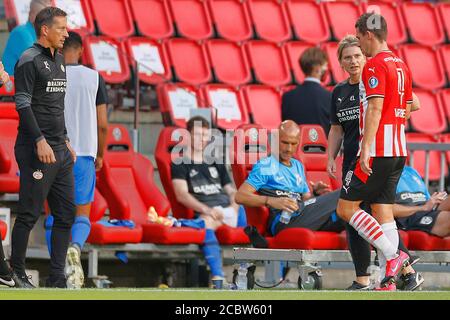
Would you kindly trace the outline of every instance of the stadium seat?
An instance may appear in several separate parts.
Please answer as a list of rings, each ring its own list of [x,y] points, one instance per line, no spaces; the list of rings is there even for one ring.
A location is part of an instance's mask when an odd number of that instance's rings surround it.
[[[252,25],[248,9],[244,2],[237,0],[209,0],[208,2],[213,22],[217,31],[218,35],[222,38],[233,41],[244,41],[252,38],[253,34]]]
[[[134,34],[135,32],[130,8],[127,1],[119,0],[89,0],[93,16],[97,23],[98,29],[101,34],[115,38],[125,38]]]
[[[330,37],[329,25],[323,6],[314,1],[304,0],[292,0],[286,2],[287,10],[296,38],[303,41],[313,43],[319,43],[327,41]]]
[[[0,235],[2,240],[6,240],[5,239],[7,233],[7,229],[8,227],[6,223],[2,220],[0,220]]]
[[[53,4],[57,7],[63,10],[68,14],[67,21],[68,29],[77,32],[83,36],[94,33],[94,25],[92,15],[90,11],[88,0],[53,0]]]
[[[434,134],[439,134],[445,132],[447,128],[447,122],[445,112],[438,95],[430,91],[422,90],[418,89],[414,89],[414,93],[418,96],[421,106],[419,110],[411,113],[410,122],[414,130],[419,132],[433,135]]]
[[[10,81],[5,84],[4,83],[2,87],[0,87],[0,99],[4,97],[12,97],[15,95],[15,91],[14,76],[12,75],[10,75]]]
[[[430,151],[429,170],[429,181],[438,181],[441,173],[440,168],[440,152],[436,151]],[[426,177],[425,176],[425,151],[415,151],[413,154],[414,163],[413,161],[413,167],[418,171],[422,178]],[[437,143],[436,139],[429,135],[417,133],[407,133],[406,136],[407,143]],[[444,174],[446,177],[448,170],[446,166]],[[411,156],[412,154],[409,150],[409,161],[411,161]]]
[[[19,118],[18,114],[16,110],[16,106],[14,102],[0,102],[0,119],[13,119],[18,120]]]
[[[324,2],[325,9],[327,16],[329,22],[335,39],[338,40],[342,39],[345,35],[350,34],[355,34],[355,23],[361,14],[362,13],[360,7],[353,2],[347,1],[338,1],[336,2]]]
[[[409,240],[409,244],[408,248],[412,250],[421,250],[425,251],[438,250],[443,250],[445,251],[450,250],[450,237],[443,238],[428,234],[422,231],[415,230],[413,231],[408,231]]]
[[[169,202],[159,190],[153,179],[153,167],[150,161],[139,153],[134,152],[127,129],[122,125],[110,125],[108,129],[107,147],[104,158],[104,165],[99,174],[98,188],[107,201],[111,217],[133,220],[137,226],[142,228],[142,242],[162,244],[188,244],[192,243],[201,244],[204,239],[204,230],[200,230],[182,227],[178,228],[167,227],[161,224],[152,223],[148,221],[148,211],[150,207],[154,207],[159,216],[167,216],[170,209]]]
[[[435,7],[429,3],[420,3],[404,2],[402,6],[404,18],[411,37],[414,42],[425,45],[436,45],[445,42],[445,36],[441,19]]]
[[[157,163],[158,169],[165,192],[171,204],[172,211],[174,217],[179,218],[191,219],[194,218],[194,214],[193,210],[187,208],[177,201],[173,188],[171,174],[171,164],[173,160],[182,157],[182,153],[190,142],[189,133],[183,129],[172,127],[166,127],[161,132],[157,142],[155,153],[155,158]],[[249,243],[249,240],[242,228],[234,228],[224,225],[216,230],[216,235],[219,242],[224,245],[238,244],[245,244]]]
[[[212,77],[209,62],[205,48],[194,40],[182,39],[169,39],[166,43],[168,53],[172,63],[177,81],[186,82],[192,84],[201,84],[209,82]]]
[[[231,86],[218,84],[210,84],[203,87],[204,96],[209,106],[211,106],[214,111],[213,116],[214,121],[219,128],[224,129],[233,130],[241,124],[249,123],[249,118],[242,92]]]
[[[305,76],[300,66],[299,61],[300,57],[305,50],[314,46],[314,45],[304,42],[295,41],[291,42],[287,42],[283,47],[286,53],[288,59],[291,72],[293,75],[296,83],[299,84],[303,83]]]
[[[259,124],[265,128],[270,129],[277,129],[281,122],[281,97],[279,92],[272,87],[263,85],[249,85],[244,87],[243,88],[244,96],[246,100],[246,104],[249,112],[252,116],[253,122]]]
[[[256,32],[257,38],[275,42],[281,42],[289,40],[292,38],[288,17],[285,6],[276,0],[249,0],[247,2],[252,19]]]
[[[342,242],[340,233],[334,232],[314,231],[304,228],[289,228],[279,232],[273,239],[270,247],[280,249],[290,249],[313,250],[333,250],[342,249]]]
[[[0,118],[0,123],[0,194],[7,193],[19,193],[19,171],[15,156],[14,147],[17,135],[18,123],[18,119]]]
[[[430,47],[414,44],[408,44],[402,46],[400,49],[400,53],[404,60],[411,70],[413,82],[414,86],[425,89],[436,89],[444,87],[446,84],[446,80],[441,58],[437,51],[436,51]]]
[[[214,32],[213,31],[211,18],[205,1],[191,0],[169,0],[169,2],[173,15],[174,22],[179,35],[188,38],[196,40],[200,40],[212,37]]]
[[[179,83],[175,84],[165,84],[157,86],[157,93],[160,109],[163,116],[163,121],[166,126],[186,127],[186,123],[191,117],[191,110],[204,106],[204,100],[201,94],[201,91],[196,87],[186,84]]]
[[[251,66],[258,82],[273,86],[281,86],[289,84],[291,81],[291,76],[289,70],[289,66],[287,58],[282,48],[275,43],[256,40],[258,41],[248,41],[245,45],[250,61]]]
[[[174,34],[173,23],[167,0],[129,0],[130,8],[136,24],[138,32],[144,36],[154,39],[163,39],[171,37]]]
[[[438,11],[439,11],[441,20],[445,29],[447,35],[447,39],[450,39],[450,18],[449,20],[450,14],[450,3],[446,3],[442,2],[437,5]]]
[[[447,75],[447,78],[450,85],[450,43],[449,45],[441,46],[439,50],[443,63],[444,68]]]
[[[150,84],[155,84],[170,81],[172,77],[169,59],[167,55],[165,47],[161,44],[159,42],[142,37],[135,37],[131,38],[128,38],[126,42],[126,46],[129,56],[133,58],[130,63],[134,68],[135,61],[139,61],[139,79],[145,83]]]
[[[439,94],[440,94],[442,104],[443,108],[445,111],[448,122],[450,123],[450,89],[443,89],[445,90],[441,90]]]
[[[115,39],[103,36],[97,37],[88,37],[84,38],[85,56],[86,64],[91,66],[101,74],[106,83],[117,84],[122,84],[130,79],[130,72],[127,60],[124,54],[125,50],[123,43],[119,42]]]
[[[244,48],[239,44],[225,40],[219,39],[209,40],[205,45],[207,49],[213,70],[217,81],[236,86],[248,83],[252,80],[249,64]]]
[[[338,60],[337,54],[338,44],[337,42],[329,42],[324,44],[324,49],[326,52],[328,56],[329,64],[329,70],[330,70],[333,77],[335,83],[338,83],[343,81],[347,79],[348,78],[348,74],[344,71],[340,64]]]
[[[388,44],[394,46],[402,43],[407,42],[408,38],[406,27],[402,17],[401,8],[398,4],[394,2],[376,1],[369,1],[368,3],[364,3],[364,8],[367,13],[373,11],[381,14],[386,20],[388,27],[388,35],[387,40]]]

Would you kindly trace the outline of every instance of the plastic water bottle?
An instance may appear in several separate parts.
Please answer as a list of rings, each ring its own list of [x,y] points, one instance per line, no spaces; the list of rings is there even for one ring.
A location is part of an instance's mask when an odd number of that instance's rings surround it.
[[[288,224],[290,221],[292,213],[291,213],[287,211],[283,210],[280,217],[280,220],[279,220],[281,223]],[[290,199],[297,200],[297,198],[295,194],[291,193],[289,193],[288,196]]]
[[[238,290],[247,290],[248,281],[247,278],[247,270],[248,264],[246,263],[241,263],[239,266],[238,270],[238,274],[236,280],[236,286]]]

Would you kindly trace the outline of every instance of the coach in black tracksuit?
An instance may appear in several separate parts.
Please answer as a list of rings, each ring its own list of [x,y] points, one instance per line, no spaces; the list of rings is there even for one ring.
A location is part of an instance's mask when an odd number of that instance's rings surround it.
[[[47,198],[54,220],[52,235],[52,249],[50,267],[50,275],[46,283],[47,287],[67,287],[64,273],[65,261],[70,235],[70,229],[73,223],[75,214],[74,195],[74,184],[72,170],[75,158],[67,138],[64,116],[64,101],[66,85],[66,76],[63,56],[58,51],[62,46],[67,35],[66,20],[66,13],[58,8],[48,7],[39,12],[36,18],[35,27],[38,38],[38,42],[24,52],[15,67],[16,95],[16,104],[19,115],[19,126],[15,149],[15,155],[20,171],[20,187],[18,215],[12,233],[12,246],[11,265],[17,287],[33,288],[25,273],[25,258],[29,234],[42,212],[43,204]]]

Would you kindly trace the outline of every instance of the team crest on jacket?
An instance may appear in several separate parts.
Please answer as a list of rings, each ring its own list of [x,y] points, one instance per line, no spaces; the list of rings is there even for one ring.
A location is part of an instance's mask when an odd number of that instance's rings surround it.
[[[433,222],[433,218],[428,216],[424,216],[420,221],[420,224],[425,225],[429,225]]]
[[[216,167],[208,167],[210,173],[212,178],[217,178],[219,176],[218,171]]]

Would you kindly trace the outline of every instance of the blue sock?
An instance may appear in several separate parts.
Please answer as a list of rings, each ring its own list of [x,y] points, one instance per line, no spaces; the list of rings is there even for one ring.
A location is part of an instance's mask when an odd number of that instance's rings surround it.
[[[202,247],[202,251],[206,260],[206,261],[210,268],[212,276],[218,276],[223,277],[224,275],[222,267],[222,261],[221,250],[217,239],[214,230],[210,229],[206,229],[206,233],[204,243]]]
[[[91,227],[90,219],[84,216],[77,216],[73,225],[72,226],[72,243],[77,245],[82,249],[89,235]]]
[[[49,214],[46,219],[45,222],[45,234],[48,250],[50,257],[51,255],[51,237],[54,218],[51,214]]]
[[[246,227],[247,225],[247,221],[246,214],[244,206],[240,206],[238,212],[237,228],[238,227]]]
[[[204,229],[205,227],[205,223],[203,219],[198,218],[196,219],[178,219],[178,222],[184,227],[189,227],[197,229]]]

